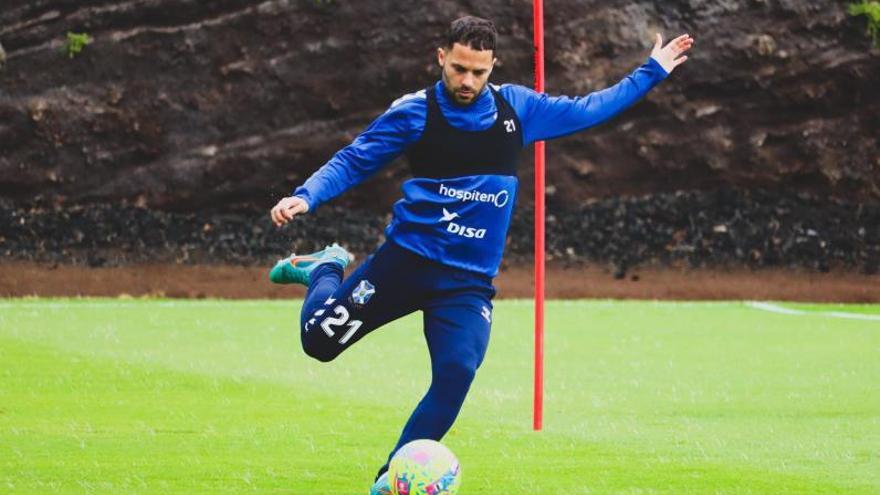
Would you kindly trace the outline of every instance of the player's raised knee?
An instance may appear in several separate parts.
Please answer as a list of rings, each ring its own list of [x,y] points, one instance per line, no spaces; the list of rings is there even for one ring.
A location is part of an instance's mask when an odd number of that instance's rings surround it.
[[[309,344],[304,339],[303,344],[304,352],[310,357],[322,362],[329,362],[335,359],[339,354],[338,350],[319,345]]]
[[[329,346],[324,342],[316,342],[305,337],[302,342],[303,346],[303,351],[305,351],[306,355],[323,363],[328,363],[336,358],[339,354],[341,350]]]

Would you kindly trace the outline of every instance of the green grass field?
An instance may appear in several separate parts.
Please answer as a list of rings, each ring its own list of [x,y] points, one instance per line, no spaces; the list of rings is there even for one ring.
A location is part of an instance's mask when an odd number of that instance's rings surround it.
[[[455,427],[444,441],[463,462],[463,494],[639,494],[880,493],[880,307],[795,305],[798,315],[776,314],[737,303],[669,303],[593,301],[551,302],[547,306],[545,430],[531,432],[532,320],[530,302],[499,301],[489,353]],[[298,302],[94,300],[0,300],[0,493],[258,493],[363,495],[410,411],[428,386],[429,368],[418,315],[379,330],[329,365],[309,360],[300,349],[295,327]],[[831,317],[828,312],[849,312],[868,316],[860,320]]]

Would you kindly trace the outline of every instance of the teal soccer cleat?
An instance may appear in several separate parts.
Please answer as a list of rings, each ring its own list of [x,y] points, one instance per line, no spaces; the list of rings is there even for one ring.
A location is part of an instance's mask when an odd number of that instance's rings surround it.
[[[271,282],[279,284],[291,284],[296,283],[308,286],[310,282],[310,275],[315,268],[326,263],[338,263],[343,269],[353,260],[353,256],[342,247],[335,243],[322,250],[311,254],[298,256],[294,254],[287,258],[279,260],[269,273],[269,278]]]
[[[388,479],[388,473],[386,472],[381,475],[376,481],[372,487],[369,495],[391,495],[391,488]]]

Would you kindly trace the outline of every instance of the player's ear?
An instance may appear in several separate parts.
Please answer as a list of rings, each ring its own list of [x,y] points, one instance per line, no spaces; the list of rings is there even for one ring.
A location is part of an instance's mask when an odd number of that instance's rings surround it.
[[[446,55],[445,51],[442,47],[438,47],[437,52],[438,60],[438,64],[442,67],[444,66],[445,62]]]

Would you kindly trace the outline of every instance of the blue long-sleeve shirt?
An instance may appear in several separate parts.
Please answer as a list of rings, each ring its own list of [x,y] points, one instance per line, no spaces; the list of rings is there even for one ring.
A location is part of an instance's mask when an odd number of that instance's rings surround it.
[[[513,109],[522,127],[523,145],[564,136],[595,126],[611,118],[637,102],[669,74],[651,57],[647,62],[612,87],[580,97],[550,96],[520,85],[508,84],[494,87]],[[358,184],[400,155],[411,145],[418,141],[424,131],[428,109],[424,90],[401,97],[395,102],[349,145],[339,151],[304,183],[294,191],[294,195],[303,198],[312,210]],[[479,131],[487,129],[495,123],[497,112],[495,100],[487,87],[470,105],[462,106],[452,101],[445,90],[441,80],[435,84],[437,99],[443,116],[451,126],[468,131]],[[493,275],[497,274],[497,264],[494,258],[489,264],[480,261],[436,259],[436,261]]]

